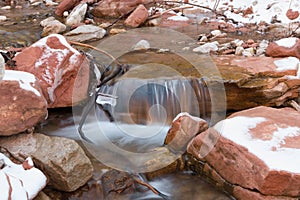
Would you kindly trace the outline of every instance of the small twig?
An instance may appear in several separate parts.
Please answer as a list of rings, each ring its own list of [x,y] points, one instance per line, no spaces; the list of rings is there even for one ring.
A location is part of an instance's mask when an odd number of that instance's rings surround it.
[[[114,99],[118,99],[118,97],[113,95],[103,93],[99,92],[96,93],[100,96],[102,96],[112,98]]]
[[[115,64],[116,63],[117,65],[121,65],[117,60],[117,59],[107,52],[103,50],[99,49],[98,48],[91,45],[86,44],[78,42],[72,41],[67,41],[71,44],[76,45],[84,47],[90,48],[104,54],[105,55],[111,58]]]
[[[216,10],[220,2],[220,0],[216,0],[215,4],[214,5],[213,9],[216,13]]]
[[[292,100],[287,103],[297,111],[300,112],[300,106],[296,101]]]
[[[154,194],[159,195],[159,193],[154,187],[149,184],[145,182],[144,182],[137,178],[134,178],[134,179],[137,183],[146,187],[151,190]]]

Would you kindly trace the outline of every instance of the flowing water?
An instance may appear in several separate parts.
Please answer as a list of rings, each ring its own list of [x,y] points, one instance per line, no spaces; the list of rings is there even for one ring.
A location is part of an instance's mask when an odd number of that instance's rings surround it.
[[[210,184],[206,182],[196,175],[195,175],[188,171],[178,171],[176,172],[154,177],[148,182],[154,187],[164,194],[168,195],[173,199],[213,200],[230,200],[231,198],[221,191],[220,191]],[[40,131],[48,135],[66,137],[79,140],[79,136],[73,119],[73,114],[71,109],[57,109],[55,110],[50,110],[50,114],[46,122],[41,127]],[[103,165],[96,159],[87,152],[93,162],[95,169],[93,180],[91,180],[89,184],[74,194],[66,193],[61,198],[70,200],[81,199],[99,199],[103,198],[101,185],[99,180],[103,173],[104,173],[109,169]],[[113,129],[114,125],[109,122],[104,122],[107,124],[102,124],[107,136],[112,139],[117,138],[120,143],[120,147],[131,146],[130,150],[140,150],[146,148],[153,148],[153,146],[161,146],[168,127],[162,130],[162,135],[150,141],[135,141],[125,137],[120,133],[116,132],[117,129]],[[148,199],[163,199],[144,188],[131,194],[120,195],[117,199],[123,199],[137,200]]]

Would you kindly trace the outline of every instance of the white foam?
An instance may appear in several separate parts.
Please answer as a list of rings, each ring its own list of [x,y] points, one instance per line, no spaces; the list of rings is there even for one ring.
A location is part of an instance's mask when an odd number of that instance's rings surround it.
[[[290,37],[292,38],[284,38],[279,40],[275,42],[278,46],[287,47],[285,48],[290,48],[294,46],[298,40],[298,38],[294,37]]]
[[[295,57],[287,57],[289,58],[285,58],[278,60],[274,61],[274,65],[275,64],[277,68],[276,71],[280,71],[293,70],[297,70],[299,65],[299,59]]]
[[[262,140],[257,138],[253,138],[249,131],[254,128],[259,124],[267,120],[261,117],[246,117],[240,116],[224,120],[215,125],[214,128],[224,137],[234,142],[247,148],[249,152],[255,155],[263,161],[272,170],[282,170],[294,173],[300,173],[300,167],[298,158],[300,157],[300,148],[291,148],[281,147],[282,144],[284,144],[284,139],[288,137],[300,136],[300,127],[294,127],[278,128],[276,132],[275,131],[271,140]]]
[[[21,71],[10,70],[6,70],[3,79],[4,80],[18,81],[21,88],[25,90],[33,92],[35,95],[40,96],[41,96],[40,92],[36,89],[33,87],[36,81],[36,79],[34,75],[30,73]]]

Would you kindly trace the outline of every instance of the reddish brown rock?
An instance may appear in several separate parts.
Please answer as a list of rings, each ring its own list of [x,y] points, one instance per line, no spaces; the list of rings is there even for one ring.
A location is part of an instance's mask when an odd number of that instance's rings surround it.
[[[227,109],[240,110],[262,105],[271,106],[279,106],[290,100],[299,97],[300,80],[297,76],[297,71],[298,59],[291,57],[287,58],[253,57],[227,56],[216,56],[212,57],[222,76],[226,90],[227,104]]]
[[[300,40],[297,38],[285,38],[278,41],[272,42],[269,44],[266,50],[266,55],[272,57],[286,57],[290,56],[299,58],[300,60]]]
[[[130,16],[124,21],[125,25],[131,27],[135,28],[141,25],[147,20],[148,16],[148,11],[145,7],[144,5],[139,5],[134,11],[134,12],[130,14]]]
[[[81,0],[63,0],[57,7],[55,13],[56,15],[61,16],[62,16],[64,11],[66,11],[70,10],[75,7],[78,3],[80,3]]]
[[[299,16],[299,12],[297,11],[293,11],[292,9],[288,9],[287,13],[286,14],[287,17],[291,20],[297,19]]]
[[[133,11],[138,5],[142,4],[146,4],[151,2],[154,0],[102,0],[104,1],[100,1],[97,6],[96,5],[93,11],[93,15],[97,17],[118,17],[126,15]]]
[[[16,134],[27,130],[32,128],[38,123],[43,121],[47,116],[47,103],[41,91],[40,85],[33,75],[25,72],[19,72],[10,70],[6,70],[4,78],[0,83],[0,135],[4,136]]]
[[[281,199],[281,196],[296,198],[299,196],[300,186],[300,168],[295,158],[300,154],[300,136],[300,125],[299,121],[300,117],[300,113],[290,108],[286,108],[278,109],[262,106],[236,113],[194,138],[188,145],[188,151],[198,159],[205,162],[230,184],[246,189],[248,193],[252,191],[258,191],[259,195],[271,196],[275,197],[269,199]],[[246,191],[234,191],[236,198]]]
[[[84,54],[82,54],[69,45],[69,44],[63,36],[56,34],[52,34],[38,41],[15,56],[16,66],[17,70],[30,72],[36,76],[42,88],[43,93],[47,100],[49,108],[62,107],[66,107],[74,105],[80,102],[86,98],[89,81],[89,61]]]
[[[198,134],[204,131],[208,128],[208,125],[206,121],[200,118],[194,117],[190,115],[187,113],[180,113],[174,120],[170,129],[169,130],[164,143],[173,151],[185,151],[188,142]]]
[[[253,14],[253,10],[252,6],[248,7],[247,9],[243,10],[243,16],[250,15],[248,14]]]

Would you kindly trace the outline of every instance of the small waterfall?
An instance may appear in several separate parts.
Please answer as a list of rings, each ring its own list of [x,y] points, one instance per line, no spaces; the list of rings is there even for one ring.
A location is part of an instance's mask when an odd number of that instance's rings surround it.
[[[111,113],[116,121],[124,123],[149,125],[152,124],[164,124],[169,125],[176,116],[178,114],[182,112],[187,112],[192,115],[200,117],[204,119],[209,120],[211,108],[211,101],[208,88],[202,78],[197,79],[195,78],[186,78],[180,77],[177,79],[160,78],[156,79],[148,79],[126,78],[116,82],[115,84],[103,86],[100,90],[101,93],[112,95],[117,97],[116,104],[113,106],[109,106],[108,109]]]

